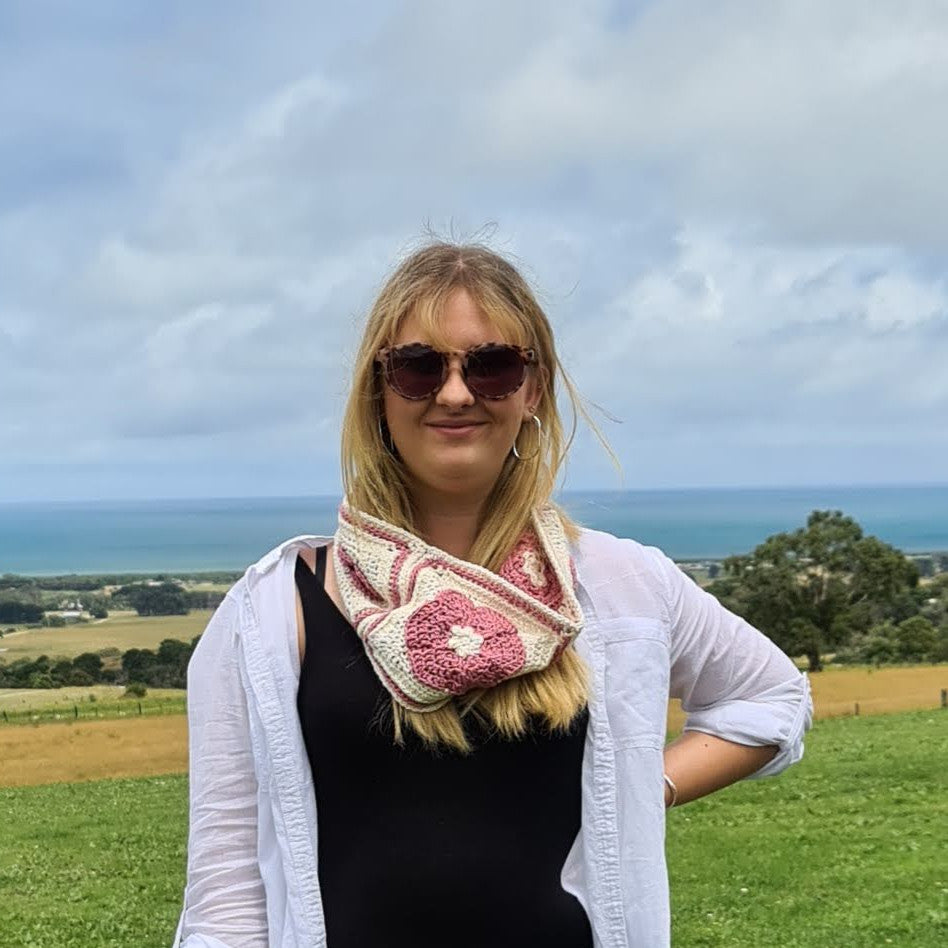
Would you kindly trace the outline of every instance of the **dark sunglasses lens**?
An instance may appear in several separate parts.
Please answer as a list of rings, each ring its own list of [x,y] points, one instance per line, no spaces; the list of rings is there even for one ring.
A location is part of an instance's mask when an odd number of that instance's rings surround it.
[[[466,377],[468,386],[474,393],[487,398],[502,398],[515,392],[523,383],[525,371],[524,362],[519,352],[513,346],[499,345],[490,345],[479,348],[468,356]]]
[[[389,383],[399,394],[411,399],[419,399],[431,395],[441,384],[443,373],[443,359],[440,353],[428,346],[412,345],[389,352],[387,367],[387,376]]]

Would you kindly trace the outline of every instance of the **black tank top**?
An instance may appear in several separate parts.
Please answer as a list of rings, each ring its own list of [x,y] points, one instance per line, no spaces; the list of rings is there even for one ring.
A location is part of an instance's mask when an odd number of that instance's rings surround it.
[[[592,948],[591,928],[581,904],[560,886],[560,872],[580,827],[581,769],[588,712],[578,715],[568,734],[549,735],[538,725],[519,741],[506,741],[472,725],[466,732],[475,748],[471,755],[426,750],[413,733],[406,733],[404,747],[394,744],[389,696],[371,667],[359,637],[324,590],[325,548],[319,549],[315,576],[301,558],[296,561],[296,581],[302,601],[306,642],[296,703],[314,779],[318,819],[318,869],[329,948],[525,948]]]

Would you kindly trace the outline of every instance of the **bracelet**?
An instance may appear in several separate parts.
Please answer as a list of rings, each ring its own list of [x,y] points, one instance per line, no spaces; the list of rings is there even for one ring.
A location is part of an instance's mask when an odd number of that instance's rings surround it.
[[[666,772],[663,776],[664,781],[670,790],[672,795],[671,800],[666,809],[670,809],[676,805],[678,796],[678,788]]]

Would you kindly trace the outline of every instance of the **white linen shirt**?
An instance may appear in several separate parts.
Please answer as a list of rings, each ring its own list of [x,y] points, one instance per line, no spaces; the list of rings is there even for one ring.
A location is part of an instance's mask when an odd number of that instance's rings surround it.
[[[668,698],[679,697],[688,716],[684,727],[750,746],[778,745],[778,754],[752,776],[773,775],[800,759],[813,712],[808,680],[771,641],[702,590],[658,549],[585,529],[573,549],[585,624],[574,645],[592,672],[589,717],[582,768],[581,828],[561,871],[562,886],[580,900],[590,919],[596,948],[661,948],[670,944],[669,896],[664,849],[665,824],[663,762]],[[188,671],[190,820],[185,898],[173,948],[325,948],[326,939],[317,869],[317,818],[313,779],[295,703],[300,672],[295,605],[294,568],[298,551],[326,544],[330,538],[305,536],[287,541],[253,565],[228,593],[196,647]]]

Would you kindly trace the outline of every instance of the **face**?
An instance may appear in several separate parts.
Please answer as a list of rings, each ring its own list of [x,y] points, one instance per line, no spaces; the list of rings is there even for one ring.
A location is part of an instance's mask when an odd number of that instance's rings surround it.
[[[531,420],[539,401],[536,367],[528,367],[524,384],[514,393],[501,400],[487,400],[474,395],[463,382],[461,356],[452,354],[445,384],[433,395],[420,401],[406,400],[384,383],[384,414],[393,442],[415,486],[416,502],[423,503],[425,495],[431,492],[452,494],[469,498],[485,497],[497,480],[523,423]],[[442,331],[450,349],[462,351],[487,342],[507,342],[478,308],[465,290],[459,289],[450,296],[443,314]],[[435,345],[433,340],[426,338],[417,319],[411,315],[404,322],[392,345],[397,346],[419,342]]]

